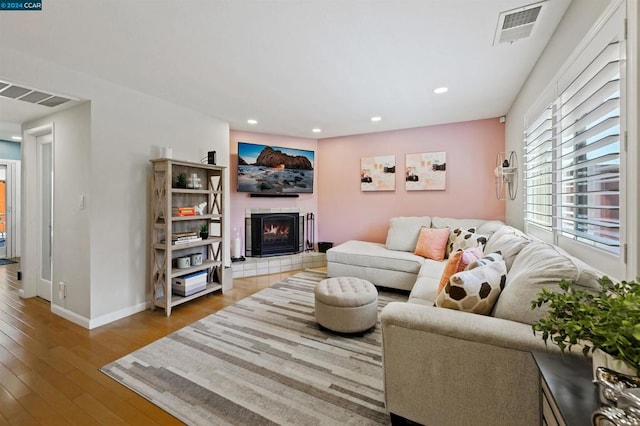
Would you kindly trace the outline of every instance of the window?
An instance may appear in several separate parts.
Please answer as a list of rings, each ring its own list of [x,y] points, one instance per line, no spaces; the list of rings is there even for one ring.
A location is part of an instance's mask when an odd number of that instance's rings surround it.
[[[624,216],[621,211],[623,189],[621,185],[624,160],[624,85],[625,47],[622,14],[616,13],[572,62],[555,84],[556,92],[553,101],[532,117],[525,129],[524,148],[525,225],[528,232],[566,248],[573,252],[589,250],[591,259],[596,259],[598,269],[610,275],[624,262],[623,243]]]

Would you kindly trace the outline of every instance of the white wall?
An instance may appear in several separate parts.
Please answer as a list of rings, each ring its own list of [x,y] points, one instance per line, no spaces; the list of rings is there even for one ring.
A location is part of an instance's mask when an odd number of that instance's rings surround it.
[[[229,151],[229,128],[228,123],[94,77],[3,47],[0,74],[3,78],[46,90],[90,100],[90,138],[77,155],[55,151],[56,159],[61,155],[73,164],[70,171],[56,165],[56,183],[77,181],[68,193],[69,209],[77,210],[80,193],[86,193],[86,206],[89,218],[87,223],[70,221],[55,234],[67,245],[61,248],[57,240],[54,249],[54,279],[69,277],[68,313],[80,317],[71,319],[91,328],[144,309],[148,306],[149,294],[147,271],[149,263],[148,234],[148,184],[151,158],[158,157],[161,146],[172,146],[175,159],[199,162],[208,150],[216,149],[219,165],[228,165]],[[57,259],[65,259],[65,250],[82,253],[86,261],[72,264],[76,271],[70,271],[72,260],[59,264]],[[56,217],[62,214],[56,205]],[[77,306],[74,291],[78,294]],[[60,121],[59,117],[48,117]]]
[[[78,106],[22,125],[24,130],[53,124],[53,164],[55,177],[53,184],[53,245],[52,250],[54,262],[52,280],[53,287],[51,303],[53,307],[76,315],[82,318],[90,318],[90,305],[89,273],[90,265],[89,214],[88,209],[80,209],[79,199],[81,194],[87,194],[89,187],[89,163],[91,144],[91,107],[89,101]],[[28,213],[37,217],[37,213],[33,207],[37,205],[37,171],[36,144],[34,138],[25,138],[23,142],[23,160],[25,172],[24,187]],[[23,278],[27,284],[36,279],[38,267],[36,255],[22,259]],[[24,241],[30,252],[37,246],[35,222],[29,221],[26,225],[31,233]],[[57,285],[61,280],[69,284],[66,298],[59,298]]]
[[[522,165],[524,122],[524,117],[529,108],[538,101],[539,96],[547,87],[552,79],[607,7],[611,0],[574,0],[569,7],[560,23],[510,109],[507,115],[505,131],[505,142],[507,151],[515,151]],[[506,200],[506,222],[511,225],[520,229],[524,229],[523,212],[523,200],[522,167],[519,169],[519,190],[515,200]]]
[[[601,16],[616,0],[573,0],[565,15],[528,78],[507,115],[506,132],[506,149],[516,151],[521,158],[523,151],[524,117],[530,107],[539,101],[539,97],[582,40],[596,24]],[[628,139],[628,147],[627,156],[631,162],[625,171],[628,198],[620,206],[625,206],[628,213],[626,219],[627,229],[621,230],[627,234],[628,254],[626,272],[620,273],[633,280],[640,272],[640,241],[637,237],[640,226],[640,186],[637,185],[639,173],[635,165],[640,164],[640,150],[638,146],[638,122],[639,118],[638,97],[638,59],[640,52],[638,37],[639,15],[638,0],[626,0],[628,27],[627,45],[627,103],[628,119],[627,123]],[[522,186],[515,201],[507,201],[506,220],[508,224],[524,229]],[[522,179],[522,169],[519,177]]]

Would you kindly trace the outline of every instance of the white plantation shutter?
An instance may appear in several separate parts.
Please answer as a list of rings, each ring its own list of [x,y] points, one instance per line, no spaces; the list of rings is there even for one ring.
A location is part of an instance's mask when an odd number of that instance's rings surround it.
[[[525,204],[525,220],[529,223],[534,224],[546,230],[551,231],[553,224],[552,220],[553,214],[553,170],[552,166],[553,140],[552,135],[553,129],[551,108],[547,108],[526,131],[526,138],[524,160]]]
[[[536,235],[550,235],[543,238],[565,247],[579,245],[593,249],[610,258],[621,259],[622,223],[621,207],[623,198],[621,179],[623,151],[625,45],[622,30],[603,30],[604,36],[597,38],[574,60],[575,64],[557,82],[555,99],[540,113],[533,115],[525,129],[524,155],[525,219],[527,230]],[[622,26],[613,21],[610,26]]]
[[[565,236],[619,254],[620,216],[620,70],[620,42],[614,42],[607,46],[559,97],[553,120],[555,139],[554,159],[556,167],[555,180],[558,194],[556,205],[557,229]]]

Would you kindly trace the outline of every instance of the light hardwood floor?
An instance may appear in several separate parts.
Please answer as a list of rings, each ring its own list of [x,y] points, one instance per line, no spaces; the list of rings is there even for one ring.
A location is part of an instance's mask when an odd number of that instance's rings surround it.
[[[162,310],[146,311],[93,330],[87,330],[51,313],[49,303],[39,298],[22,299],[17,295],[20,284],[16,277],[20,264],[0,266],[0,425],[64,425],[68,424],[89,425],[115,425],[119,424],[158,425],[181,424],[178,420],[100,372],[100,367],[201,318],[236,302],[298,271],[234,280],[234,289],[224,294],[218,293],[202,297],[172,310],[172,316],[167,318]]]

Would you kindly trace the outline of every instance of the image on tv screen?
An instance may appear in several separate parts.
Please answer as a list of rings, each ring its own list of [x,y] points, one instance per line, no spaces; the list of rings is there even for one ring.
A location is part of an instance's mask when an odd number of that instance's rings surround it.
[[[314,151],[255,144],[244,142],[238,142],[238,152],[237,191],[255,193],[313,193],[314,157]]]

